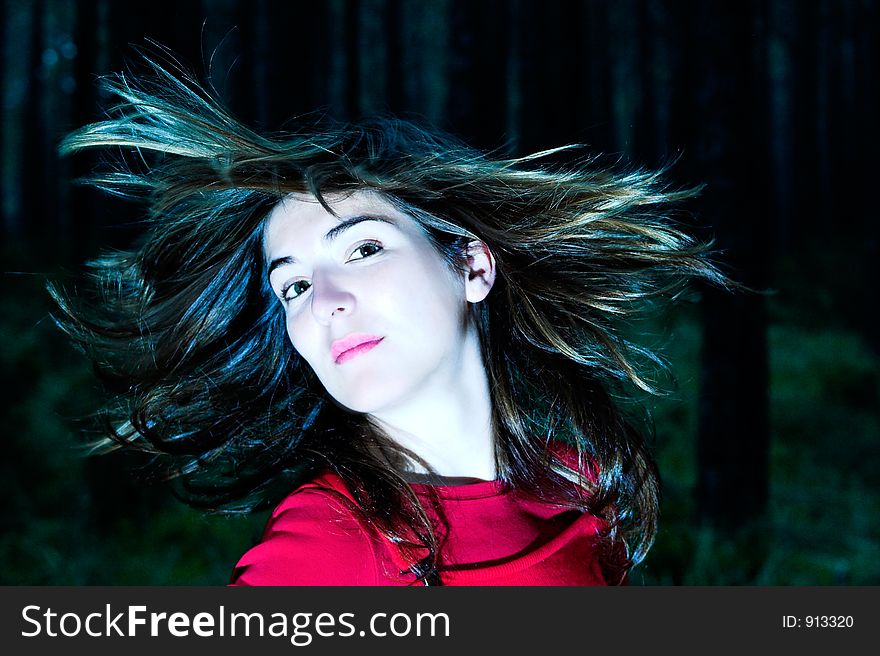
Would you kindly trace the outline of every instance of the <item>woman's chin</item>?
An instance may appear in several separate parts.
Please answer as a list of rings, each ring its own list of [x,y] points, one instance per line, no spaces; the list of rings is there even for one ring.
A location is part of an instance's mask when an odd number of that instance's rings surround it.
[[[349,389],[343,394],[333,395],[337,402],[353,412],[367,414],[374,414],[394,405],[396,399],[402,395],[394,393],[398,390],[391,389],[390,386],[377,381],[357,389]]]

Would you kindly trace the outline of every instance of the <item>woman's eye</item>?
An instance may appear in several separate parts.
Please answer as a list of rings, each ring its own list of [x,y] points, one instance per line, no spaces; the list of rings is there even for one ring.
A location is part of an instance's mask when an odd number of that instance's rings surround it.
[[[284,301],[290,301],[304,293],[310,288],[311,284],[309,281],[303,280],[297,280],[284,287],[282,291],[282,297]]]
[[[378,242],[365,242],[357,247],[349,258],[349,261],[363,259],[372,256],[384,249]]]

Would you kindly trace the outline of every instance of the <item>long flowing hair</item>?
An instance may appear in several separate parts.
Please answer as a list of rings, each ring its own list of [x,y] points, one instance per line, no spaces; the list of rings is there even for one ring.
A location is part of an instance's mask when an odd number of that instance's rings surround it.
[[[633,387],[656,392],[645,372],[661,361],[648,349],[622,337],[618,322],[641,314],[652,300],[675,297],[693,279],[729,284],[710,258],[710,246],[683,233],[667,209],[695,191],[670,189],[658,171],[609,169],[586,157],[562,165],[554,162],[576,152],[571,145],[515,159],[483,153],[438,130],[390,116],[343,124],[325,118],[305,117],[284,133],[258,134],[233,117],[212,92],[181,68],[147,58],[147,73],[104,77],[102,87],[118,100],[104,120],[78,129],[61,142],[62,154],[97,148],[118,155],[88,181],[112,193],[144,200],[148,226],[135,248],[105,254],[89,264],[86,282],[72,295],[56,284],[48,287],[58,307],[55,320],[93,360],[112,394],[104,410],[102,449],[129,447],[152,453],[189,503],[214,510],[246,511],[264,507],[327,468],[342,476],[371,526],[401,549],[418,581],[437,582],[441,544],[438,530],[396,466],[404,452],[363,415],[340,410],[287,339],[283,310],[268,287],[261,235],[271,207],[291,193],[310,193],[326,204],[326,195],[371,189],[414,218],[452,267],[462,267],[466,242],[484,240],[496,258],[497,280],[487,299],[471,308],[491,386],[497,472],[506,485],[537,497],[590,512],[607,521],[603,562],[614,581],[644,558],[657,532],[660,481],[644,436],[618,405]],[[557,457],[554,444],[570,444],[578,455],[576,464]]]

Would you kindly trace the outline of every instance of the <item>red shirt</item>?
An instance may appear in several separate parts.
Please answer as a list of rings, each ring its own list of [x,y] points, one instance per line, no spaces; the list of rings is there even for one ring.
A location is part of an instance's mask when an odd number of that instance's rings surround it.
[[[457,486],[434,486],[448,524],[448,538],[442,543],[440,575],[442,585],[606,585],[595,547],[602,520],[574,509],[534,500],[493,480]],[[232,585],[411,585],[416,578],[412,573],[400,574],[409,567],[392,544],[369,528],[358,513],[356,504],[342,478],[329,472],[296,489],[272,513],[260,543],[244,554],[234,570]],[[411,484],[418,495],[425,495],[427,485]],[[432,520],[436,517],[428,504],[424,504]]]

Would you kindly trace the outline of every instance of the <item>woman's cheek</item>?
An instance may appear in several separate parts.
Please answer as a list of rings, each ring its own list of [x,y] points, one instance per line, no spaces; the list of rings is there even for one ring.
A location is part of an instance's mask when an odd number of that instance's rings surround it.
[[[310,341],[308,333],[308,328],[301,319],[300,315],[294,314],[289,314],[287,321],[287,331],[290,341],[297,353],[311,365],[314,358],[313,348],[310,348]]]

